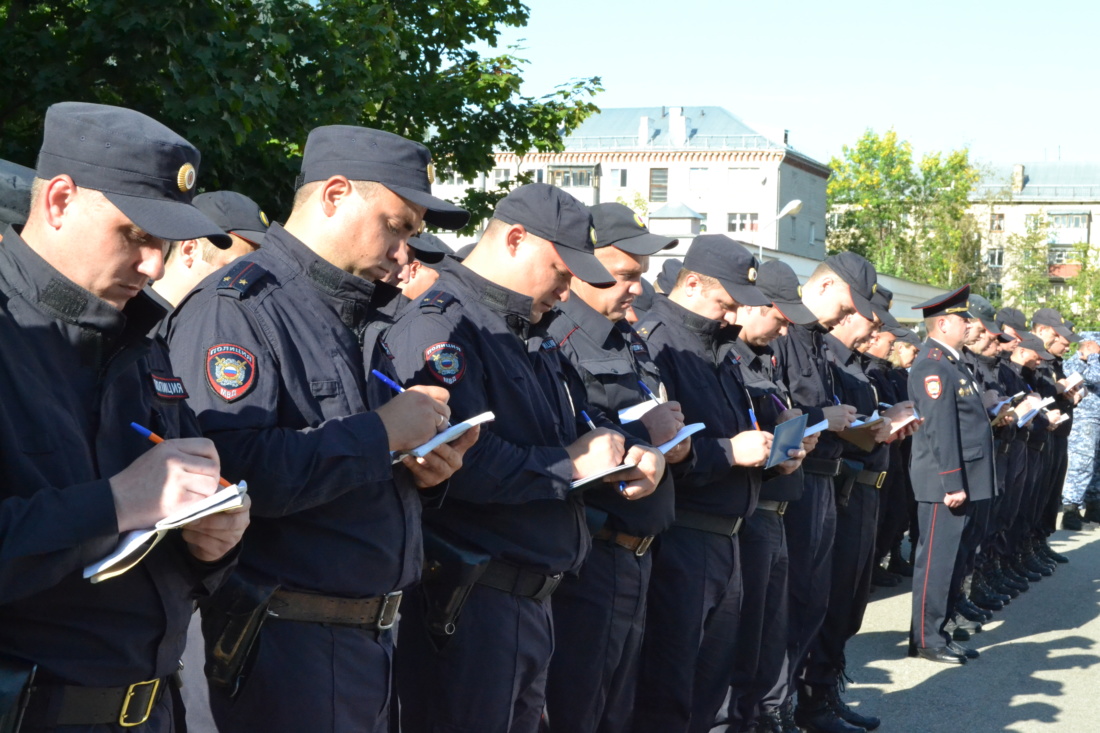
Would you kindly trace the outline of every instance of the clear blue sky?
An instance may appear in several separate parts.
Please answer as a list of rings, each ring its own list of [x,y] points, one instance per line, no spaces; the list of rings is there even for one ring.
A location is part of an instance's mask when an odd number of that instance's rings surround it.
[[[517,54],[529,60],[524,93],[540,95],[572,77],[601,76],[606,91],[595,100],[601,107],[714,105],[724,107],[753,126],[790,130],[790,144],[825,163],[869,128],[882,132],[892,127],[920,153],[969,147],[975,160],[997,164],[1060,159],[1064,161],[1100,162],[1100,95],[1096,91],[1100,59],[1096,51],[1100,10],[1095,2],[1062,0],[1026,3],[931,0],[923,3],[803,0],[750,2],[739,0],[526,0],[532,14],[527,27],[508,31],[502,40],[525,47]]]

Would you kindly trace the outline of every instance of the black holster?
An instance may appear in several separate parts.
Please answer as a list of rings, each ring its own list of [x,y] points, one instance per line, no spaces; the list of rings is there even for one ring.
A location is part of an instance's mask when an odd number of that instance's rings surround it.
[[[8,657],[0,656],[0,733],[18,733],[29,698],[31,688],[38,665]]]
[[[206,652],[205,674],[211,684],[224,690],[232,699],[238,695],[249,670],[249,662],[262,626],[268,615],[267,611],[272,596],[279,586],[265,586],[255,585],[233,574],[226,583],[209,598],[200,603]]]
[[[847,507],[850,497],[858,476],[863,469],[863,462],[841,458],[839,473],[834,479],[835,498],[838,507]]]
[[[438,532],[425,526],[424,531],[425,564],[422,579],[422,591],[426,606],[425,617],[428,629],[435,638],[438,647],[448,637],[454,634],[461,611],[473,586],[485,571],[491,559],[490,555],[461,541],[441,536]]]

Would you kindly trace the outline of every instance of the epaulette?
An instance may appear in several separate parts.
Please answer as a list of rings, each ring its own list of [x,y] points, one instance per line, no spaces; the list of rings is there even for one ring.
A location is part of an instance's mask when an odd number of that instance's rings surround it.
[[[241,299],[267,275],[268,271],[255,262],[245,260],[232,264],[217,286],[218,294],[235,297]]]
[[[929,359],[941,360],[942,356],[942,352],[941,349],[935,347],[930,349],[928,355]]]
[[[450,304],[456,301],[455,296],[442,290],[436,290],[428,291],[421,299],[419,305],[421,312],[428,312],[443,313]]]

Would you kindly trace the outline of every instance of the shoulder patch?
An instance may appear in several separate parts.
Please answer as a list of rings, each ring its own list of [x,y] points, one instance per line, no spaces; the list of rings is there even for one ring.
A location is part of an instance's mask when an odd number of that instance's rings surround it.
[[[924,378],[924,382],[925,390],[929,397],[933,399],[938,399],[942,392],[942,385],[940,377],[937,375],[932,375]]]
[[[453,385],[460,381],[465,372],[465,356],[461,347],[451,342],[440,342],[426,348],[424,354],[425,363],[432,375],[441,382],[447,385]]]
[[[450,304],[456,300],[454,296],[441,290],[431,290],[420,299],[420,310],[423,312],[430,312],[443,313]]]
[[[178,400],[187,399],[189,396],[184,387],[181,379],[174,377],[166,377],[150,374],[151,379],[154,391],[158,398],[166,400]]]
[[[556,350],[559,348],[559,344],[552,338],[548,337],[542,341],[541,346],[542,350]]]
[[[240,298],[249,292],[267,273],[266,269],[252,261],[238,261],[230,266],[217,285],[218,294],[233,296]]]
[[[229,403],[245,396],[255,386],[257,374],[254,354],[242,347],[234,344],[219,344],[208,349],[206,374],[210,388],[220,397]]]
[[[942,356],[942,352],[939,348],[935,347],[930,349],[928,355],[928,359],[941,360]]]

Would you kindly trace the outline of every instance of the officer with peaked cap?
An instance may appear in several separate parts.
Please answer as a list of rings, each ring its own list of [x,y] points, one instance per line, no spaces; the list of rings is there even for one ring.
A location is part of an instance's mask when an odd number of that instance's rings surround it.
[[[671,476],[652,495],[637,501],[628,501],[610,483],[585,492],[585,504],[593,536],[592,549],[578,573],[566,575],[553,597],[555,644],[547,685],[547,713],[555,730],[590,732],[625,729],[631,718],[651,565],[650,544],[675,518]],[[620,425],[619,411],[644,405],[653,408],[624,426],[625,430],[656,446],[672,438],[685,423],[679,404],[660,397],[665,390],[645,342],[626,322],[625,315],[641,292],[642,277],[653,254],[676,245],[678,240],[650,233],[636,213],[620,203],[605,203],[592,207],[596,257],[616,279],[612,287],[600,288],[574,281],[569,299],[559,305],[545,331],[581,376],[590,403]],[[669,464],[679,464],[689,456],[690,437],[665,455]]]
[[[444,388],[418,387],[396,396],[370,369],[394,374],[377,336],[404,301],[396,287],[384,283],[406,263],[408,242],[423,223],[460,228],[469,215],[431,194],[429,150],[392,133],[358,127],[328,126],[312,130],[307,140],[293,209],[285,225],[271,224],[261,248],[203,282],[176,310],[170,326],[173,361],[195,394],[200,425],[228,457],[227,470],[263,488],[254,496],[258,514],[234,580],[202,608],[212,708],[220,730],[387,731],[392,680],[393,626],[405,590],[417,582],[423,564],[420,506],[441,500],[444,484],[477,434],[475,430],[417,460],[407,455],[391,467],[391,452],[408,451],[433,437],[451,418]],[[265,619],[254,641],[240,618]]]
[[[958,645],[944,629],[961,591],[963,566],[958,562],[975,540],[971,525],[975,503],[991,499],[994,482],[992,432],[979,387],[962,364],[960,355],[971,316],[968,310],[969,285],[913,307],[922,311],[929,335],[924,348],[909,372],[909,394],[924,422],[923,429],[914,436],[910,472],[917,502],[920,533],[914,571],[910,654],[941,663],[963,664],[978,652]]]
[[[554,307],[569,297],[573,279],[613,290],[615,280],[594,253],[592,218],[586,206],[558,187],[538,183],[518,187],[499,202],[480,240],[461,265],[443,269],[435,287],[410,306],[384,337],[401,383],[445,386],[456,417],[465,419],[490,410],[495,416],[450,482],[445,504],[424,513],[428,574],[403,611],[397,667],[403,732],[426,733],[444,730],[535,731],[544,708],[547,671],[555,645],[554,596],[564,574],[578,571],[592,543],[583,504],[586,491],[600,492],[599,485],[571,490],[571,481],[620,465],[624,458],[640,467],[615,477],[616,493],[632,501],[651,495],[664,473],[664,456],[621,429],[588,401],[585,385],[545,329]]]
[[[7,227],[0,250],[0,457],[6,478],[0,491],[0,653],[7,673],[37,670],[23,716],[24,730],[111,731],[134,725],[148,731],[176,731],[181,713],[175,676],[193,601],[218,587],[236,556],[235,546],[248,522],[248,509],[205,518],[165,538],[129,571],[94,585],[81,574],[84,566],[111,553],[125,532],[150,527],[166,515],[217,491],[221,468],[214,445],[201,437],[182,384],[171,369],[163,341],[146,336],[165,313],[141,290],[162,273],[164,240],[204,237],[223,243],[227,236],[192,204],[200,156],[192,145],[160,123],[132,110],[95,104],[61,103],[48,108],[28,221],[20,233]],[[155,446],[130,428],[132,422],[151,428],[168,440]]]
[[[634,730],[669,732],[708,729],[729,681],[729,669],[704,668],[697,665],[707,618],[723,618],[725,638],[736,638],[736,609],[740,604],[741,576],[737,534],[745,517],[754,511],[773,435],[757,427],[740,368],[732,350],[738,331],[734,316],[740,306],[766,306],[772,303],[757,287],[758,263],[744,245],[722,235],[702,235],[693,241],[669,295],[656,297],[653,307],[637,327],[659,367],[670,398],[681,402],[686,422],[703,422],[706,427],[692,439],[696,460],[687,472],[676,477],[676,517],[672,527],[660,536],[650,586],[647,628],[655,630],[644,638]],[[797,469],[800,451],[782,466],[787,474]],[[718,676],[717,683],[699,678],[700,673]],[[716,688],[720,691],[717,702],[708,699]]]

